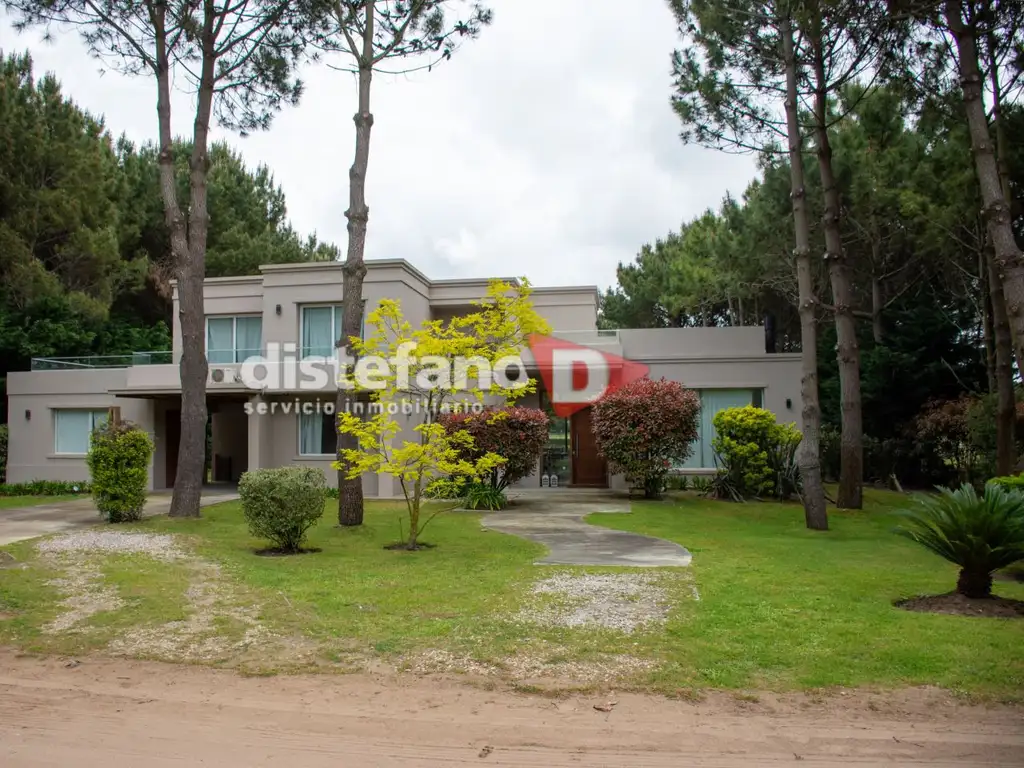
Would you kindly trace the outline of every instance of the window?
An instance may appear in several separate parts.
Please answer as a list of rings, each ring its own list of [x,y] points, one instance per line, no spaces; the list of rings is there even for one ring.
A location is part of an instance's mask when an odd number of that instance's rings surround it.
[[[301,314],[301,336],[302,358],[315,357],[335,357],[336,344],[342,334],[342,305],[323,305],[321,306],[303,306]],[[365,339],[365,311],[360,333],[361,337]]]
[[[262,343],[262,319],[258,316],[241,316],[237,317],[207,317],[207,356],[209,362],[215,364],[238,363],[244,362],[247,358],[260,355]]]
[[[716,463],[713,441],[716,435],[712,420],[720,410],[751,405],[761,407],[762,399],[762,389],[738,389],[734,390],[720,389],[700,390],[701,406],[701,413],[697,439],[693,442],[693,449],[688,460],[676,469],[715,469]]]
[[[108,410],[83,410],[62,409],[54,411],[54,433],[55,437],[54,452],[60,454],[85,455],[89,451],[92,432],[107,421],[108,415]]]
[[[307,413],[301,413],[299,420],[299,454],[305,456],[335,455],[337,450],[337,443],[338,435],[335,424],[335,415],[322,412]]]

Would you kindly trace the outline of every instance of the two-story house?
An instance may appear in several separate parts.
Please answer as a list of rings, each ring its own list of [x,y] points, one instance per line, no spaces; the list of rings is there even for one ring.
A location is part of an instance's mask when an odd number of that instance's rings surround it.
[[[311,392],[286,378],[272,386],[249,387],[238,372],[243,361],[267,352],[269,345],[288,346],[300,357],[331,357],[340,334],[341,263],[266,265],[258,275],[205,280],[206,350],[210,369],[207,392],[211,423],[212,481],[234,482],[248,469],[299,464],[321,467],[333,486],[338,475],[331,467],[337,443],[331,408],[337,392],[333,381],[323,391]],[[88,479],[85,459],[91,430],[116,406],[122,416],[150,432],[156,445],[150,475],[152,489],[173,488],[179,446],[180,390],[178,363],[182,350],[175,295],[173,349],[168,353],[143,352],[119,358],[35,359],[30,372],[8,374],[9,434],[8,482]],[[780,420],[799,424],[800,355],[767,353],[762,327],[597,330],[598,290],[592,286],[534,288],[534,308],[550,322],[554,336],[645,364],[653,377],[677,380],[702,394],[702,432],[684,469],[694,472],[714,470],[712,416],[722,408],[751,403],[771,409]],[[404,315],[412,324],[471,311],[488,287],[485,279],[431,280],[402,259],[369,261],[363,290],[368,311],[384,297],[400,300]],[[567,418],[552,417],[549,442],[536,473],[523,485],[618,485],[595,450],[588,409]],[[366,496],[388,498],[401,492],[389,476],[366,475],[363,480]],[[521,404],[550,408],[543,387]]]

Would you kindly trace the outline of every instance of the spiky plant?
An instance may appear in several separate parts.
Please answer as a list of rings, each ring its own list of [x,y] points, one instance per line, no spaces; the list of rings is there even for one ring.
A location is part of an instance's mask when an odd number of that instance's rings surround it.
[[[898,527],[896,533],[917,542],[961,568],[956,591],[969,598],[986,598],[991,596],[992,573],[1024,558],[1024,495],[989,484],[981,496],[967,483],[955,490],[940,487],[938,496],[918,498],[918,509],[903,512],[905,524]]]

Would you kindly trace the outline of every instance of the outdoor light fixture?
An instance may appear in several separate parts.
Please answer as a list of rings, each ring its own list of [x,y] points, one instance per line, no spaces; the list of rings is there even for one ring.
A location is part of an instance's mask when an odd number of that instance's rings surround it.
[[[275,310],[276,313],[279,317],[282,313],[282,308],[281,304],[277,304]]]
[[[791,410],[793,406],[792,399],[788,398],[786,400],[786,408]]]
[[[31,420],[31,410],[27,409],[25,411],[25,419],[27,420]]]

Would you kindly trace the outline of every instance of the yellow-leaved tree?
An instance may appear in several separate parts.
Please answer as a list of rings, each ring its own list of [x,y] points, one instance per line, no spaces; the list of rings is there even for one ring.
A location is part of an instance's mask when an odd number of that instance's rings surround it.
[[[507,404],[536,391],[536,381],[529,377],[519,357],[530,335],[551,333],[548,323],[533,309],[530,284],[524,279],[519,284],[492,280],[484,299],[474,303],[474,311],[443,320],[427,320],[416,328],[404,318],[399,301],[386,299],[367,317],[367,339],[351,339],[360,362],[354,371],[347,371],[340,384],[369,395],[369,414],[341,413],[338,419],[340,433],[356,436],[359,448],[342,451],[342,460],[334,465],[352,479],[368,472],[391,475],[399,482],[407,505],[409,531],[400,546],[412,550],[420,548],[419,537],[426,526],[443,508],[436,509],[425,521],[421,517],[426,487],[433,479],[446,478],[475,480],[488,474],[505,460],[491,452],[471,461],[464,458],[473,446],[473,438],[464,431],[449,434],[435,418],[440,412],[498,401]]]

